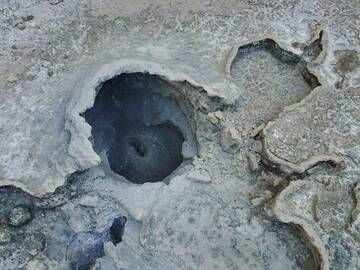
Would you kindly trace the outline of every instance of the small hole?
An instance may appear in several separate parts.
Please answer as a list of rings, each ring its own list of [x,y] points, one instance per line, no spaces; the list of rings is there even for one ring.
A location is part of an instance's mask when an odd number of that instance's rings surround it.
[[[145,156],[147,152],[147,148],[146,147],[139,139],[133,138],[132,138],[129,143],[133,148],[137,154],[141,157],[143,157]]]
[[[118,244],[122,241],[123,233],[124,235],[125,225],[128,219],[124,216],[116,218],[115,218],[111,227],[110,228],[110,235],[112,243],[116,246]]]

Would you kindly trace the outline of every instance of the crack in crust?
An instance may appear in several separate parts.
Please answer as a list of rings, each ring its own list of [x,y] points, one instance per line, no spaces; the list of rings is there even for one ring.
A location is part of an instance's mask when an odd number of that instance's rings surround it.
[[[268,123],[262,131],[262,137],[261,135],[263,146],[263,150],[262,155],[265,160],[269,163],[278,167],[281,171],[285,173],[290,174],[296,173],[301,174],[305,172],[309,169],[315,166],[319,163],[324,162],[330,162],[336,165],[340,165],[344,164],[344,158],[340,155],[329,153],[331,154],[325,154],[315,155],[299,163],[294,163],[289,161],[285,159],[280,158],[274,154],[269,150],[267,141],[266,140],[266,134],[267,130],[275,123],[273,121]]]

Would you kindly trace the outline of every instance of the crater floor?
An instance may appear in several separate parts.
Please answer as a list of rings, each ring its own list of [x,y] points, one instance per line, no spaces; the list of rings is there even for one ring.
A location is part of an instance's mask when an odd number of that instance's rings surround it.
[[[194,1],[36,0],[5,0],[0,5],[0,269],[44,270],[49,269],[150,269],[155,270],[182,269],[287,269],[360,269],[360,117],[359,2],[318,0],[312,2],[293,0],[267,1]]]

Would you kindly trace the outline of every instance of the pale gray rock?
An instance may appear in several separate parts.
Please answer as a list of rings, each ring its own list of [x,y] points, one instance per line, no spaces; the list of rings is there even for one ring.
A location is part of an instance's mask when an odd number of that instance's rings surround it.
[[[49,268],[45,263],[35,259],[31,261],[27,264],[25,269],[28,270],[48,270]]]
[[[18,227],[22,226],[29,222],[32,218],[32,216],[31,211],[26,207],[22,206],[18,206],[11,209],[11,210],[8,217],[8,221],[11,226]]]
[[[350,217],[353,210],[353,200],[349,195],[352,191],[347,184],[352,180],[337,176],[319,173],[304,180],[299,180],[290,183],[288,187],[279,194],[274,205],[274,212],[282,222],[291,222],[302,227],[304,233],[314,248],[313,252],[318,261],[321,269],[355,269],[359,268],[360,264],[359,260],[353,259],[359,257],[360,244],[356,239],[356,234],[348,230],[351,221]],[[335,254],[341,254],[341,259],[337,258]],[[332,178],[332,184],[325,179]]]
[[[328,161],[340,164],[345,161],[346,156],[354,160],[359,160],[360,155],[357,149],[360,142],[360,113],[357,109],[360,104],[360,89],[350,87],[345,89],[337,90],[331,87],[318,87],[307,97],[298,104],[288,108],[274,121],[268,123],[263,132],[264,154],[271,161],[285,171],[301,173],[320,162]]]
[[[1,228],[0,233],[0,243],[1,245],[8,244],[11,240],[11,235],[9,231],[5,228]]]
[[[236,128],[228,126],[224,126],[224,128],[222,129],[220,141],[222,148],[225,152],[232,153],[232,154],[237,152],[240,148],[241,136],[239,132],[238,132]]]
[[[89,1],[37,1],[0,1],[0,186],[15,186],[35,196],[34,218],[21,229],[10,227],[12,240],[0,247],[0,269],[21,269],[34,259],[46,262],[49,269],[63,269],[66,256],[66,244],[74,233],[83,230],[102,231],[118,212],[128,213],[129,221],[123,245],[105,244],[103,257],[95,263],[102,269],[302,269],[306,267],[328,269],[359,269],[358,188],[360,156],[359,139],[359,68],[358,3],[354,1],[315,0],[311,2],[290,0],[271,1],[164,1]],[[105,153],[97,152],[93,146],[92,129],[82,115],[92,107],[99,89],[105,81],[123,73],[150,73],[168,81],[176,88],[179,97],[187,101],[186,116],[191,119],[190,127],[180,123],[185,140],[182,151],[185,161],[171,176],[162,182],[137,185],[111,171]],[[1,227],[7,224],[7,215],[20,199],[9,190],[0,193],[0,209]],[[188,172],[201,171],[199,179],[210,179],[201,173],[207,171],[212,180],[205,185],[188,180]],[[256,152],[263,157],[253,172],[248,165],[248,152]],[[159,113],[159,120],[180,120],[180,116]],[[33,19],[22,18],[30,13]]]

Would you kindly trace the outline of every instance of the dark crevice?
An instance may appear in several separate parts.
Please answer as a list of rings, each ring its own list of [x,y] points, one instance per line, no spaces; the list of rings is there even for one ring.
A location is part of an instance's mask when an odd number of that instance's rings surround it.
[[[109,233],[111,241],[115,246],[121,242],[124,233],[125,227],[126,221],[127,223],[127,218],[124,216],[120,217],[118,217],[114,219],[113,223],[110,228],[110,233]]]
[[[303,62],[303,66],[301,72],[304,79],[309,85],[312,89],[313,89],[321,85],[321,84],[316,76],[312,73],[311,73],[307,67],[305,62]]]
[[[280,47],[274,40],[270,39],[266,39],[258,41],[239,47],[236,58],[240,57],[245,54],[251,53],[256,51],[263,50],[269,51],[274,57],[278,59],[282,62],[288,64],[295,65],[299,65],[304,80],[308,83],[311,88],[314,88],[321,85],[316,76],[312,73],[311,73],[307,67],[307,63],[314,60],[319,56],[323,49],[321,41],[322,41],[322,31],[319,35],[319,39],[317,39],[313,42],[304,48],[304,51],[302,56],[297,55]]]
[[[274,40],[270,39],[265,39],[263,40],[257,41],[240,47],[238,48],[237,57],[243,55],[241,54],[246,54],[251,53],[255,51],[262,50],[268,50],[273,56],[277,58],[281,61],[288,64],[296,64],[301,61],[301,57],[289,51],[282,49]]]
[[[302,58],[306,60],[308,62],[315,61],[320,55],[323,50],[322,37],[323,39],[323,31],[320,31],[319,33],[319,37],[312,42],[306,46],[304,48]]]
[[[125,230],[125,226],[127,222],[127,218],[125,216],[115,217],[109,229],[106,229],[101,233],[94,231],[85,231],[74,234],[67,248],[67,254],[66,258],[70,266],[70,270],[89,270],[95,263],[98,258],[105,256],[104,243],[110,240],[115,246],[121,242]]]
[[[239,88],[241,94],[233,103],[229,108],[232,111],[248,111],[257,126],[262,122],[267,122],[275,119],[283,110],[286,107],[299,102],[309,95],[313,89],[321,85],[317,77],[312,71],[309,64],[320,55],[323,49],[322,42],[322,31],[317,39],[308,45],[303,47],[303,54],[299,55],[282,48],[272,39],[266,39],[250,43],[239,47],[230,67],[230,76]],[[259,110],[255,112],[256,101],[261,102],[263,107],[259,106]],[[277,81],[276,76],[279,76]]]
[[[74,197],[76,196],[76,190],[73,185],[81,176],[84,173],[79,171],[72,174],[67,177],[65,183],[61,186],[55,189],[54,193],[47,194],[41,197],[42,198],[37,197],[33,197],[34,199],[34,204],[36,209],[48,210],[55,209],[56,209],[64,205],[70,200]]]
[[[320,161],[314,164],[303,172],[302,173],[296,172],[286,173],[281,169],[281,165],[274,164],[274,163],[268,160],[265,156],[266,155],[262,155],[261,164],[265,171],[268,171],[280,176],[286,177],[290,176],[298,180],[304,179],[312,175],[314,170],[321,170],[319,169],[325,170],[330,173],[334,173],[342,169],[343,168],[343,164],[338,164],[331,160],[324,161]]]

